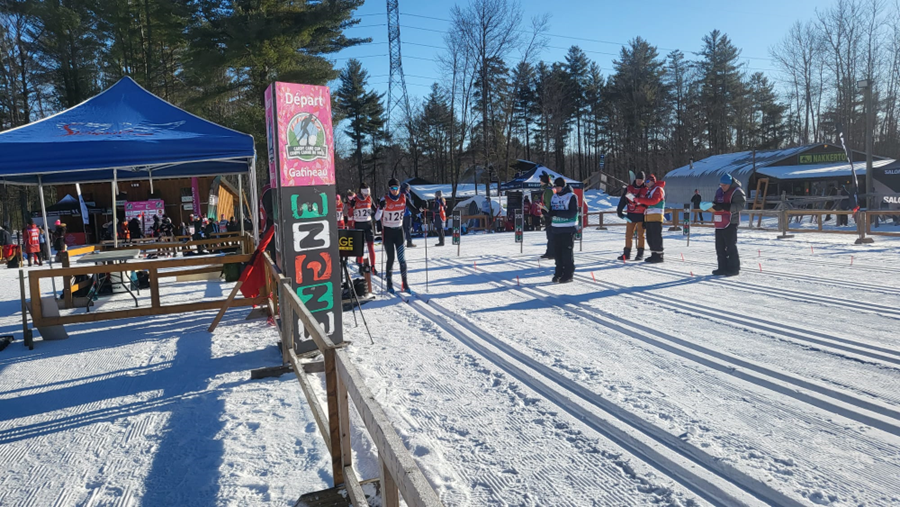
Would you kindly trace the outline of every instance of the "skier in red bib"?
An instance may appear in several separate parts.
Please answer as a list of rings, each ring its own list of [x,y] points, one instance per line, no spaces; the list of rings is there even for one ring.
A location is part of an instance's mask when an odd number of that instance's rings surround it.
[[[25,231],[25,250],[28,261],[28,265],[32,267],[32,258],[37,265],[42,265],[41,256],[41,230],[36,226],[32,220],[29,220],[29,224]]]
[[[405,241],[403,227],[403,221],[407,206],[405,195],[400,192],[399,182],[392,177],[388,182],[389,192],[380,200],[375,220],[380,220],[382,225],[383,244],[386,252],[385,282],[388,292],[393,293],[392,273],[395,256],[399,262],[401,274],[403,292],[410,292],[407,277],[407,265],[405,257]]]
[[[344,211],[344,204],[341,198],[340,194],[336,194],[336,211],[337,225],[340,230],[345,228],[343,209]]]
[[[363,231],[364,242],[368,245],[370,269],[373,274],[378,275],[375,266],[374,231],[373,218],[375,207],[371,197],[368,185],[364,182],[360,188],[359,194],[349,204],[353,214],[354,229]],[[357,262],[360,266],[360,273],[364,273],[363,262],[363,257],[358,257]]]

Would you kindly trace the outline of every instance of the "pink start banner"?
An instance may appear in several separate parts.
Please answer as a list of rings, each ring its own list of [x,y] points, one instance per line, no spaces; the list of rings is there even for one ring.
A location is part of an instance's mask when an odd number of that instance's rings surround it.
[[[274,83],[267,87],[264,98],[265,110],[265,119],[267,139],[267,149],[270,183],[273,186],[277,184],[277,166],[275,144],[276,146],[276,128],[274,112],[273,93]]]
[[[275,108],[274,114],[277,124],[278,165],[280,169],[280,187],[328,185],[335,185],[335,172],[333,150],[334,141],[332,127],[330,94],[329,87],[276,82],[274,86]]]

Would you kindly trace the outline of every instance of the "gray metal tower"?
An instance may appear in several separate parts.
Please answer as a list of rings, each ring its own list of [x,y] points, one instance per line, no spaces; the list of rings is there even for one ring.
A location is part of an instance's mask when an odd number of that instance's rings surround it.
[[[399,10],[399,0],[387,0],[388,38],[390,63],[388,97],[386,112],[385,130],[391,137],[393,125],[398,119],[394,112],[399,108],[403,119],[410,116],[410,107],[402,64],[401,53]]]

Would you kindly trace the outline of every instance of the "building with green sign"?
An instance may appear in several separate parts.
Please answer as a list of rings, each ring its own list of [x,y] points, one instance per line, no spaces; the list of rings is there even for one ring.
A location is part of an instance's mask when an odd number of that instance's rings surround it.
[[[673,170],[665,175],[667,202],[677,207],[682,203],[689,203],[695,189],[699,190],[705,200],[712,200],[722,175],[730,174],[741,182],[748,196],[748,202],[752,202],[760,179],[768,178],[767,200],[772,207],[783,191],[789,196],[825,196],[838,194],[843,186],[851,187],[851,167],[841,146],[825,143],[818,143],[778,150],[748,151],[712,156]],[[850,151],[859,181],[859,188],[865,189],[866,168],[864,151]],[[894,162],[892,158],[875,155],[873,165],[875,171]]]

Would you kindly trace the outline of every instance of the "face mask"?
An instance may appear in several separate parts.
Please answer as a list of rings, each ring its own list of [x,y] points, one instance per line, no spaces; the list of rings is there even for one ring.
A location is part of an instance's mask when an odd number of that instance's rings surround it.
[[[362,196],[367,197],[369,194],[369,190],[367,189],[362,189],[360,193],[361,193]]]

